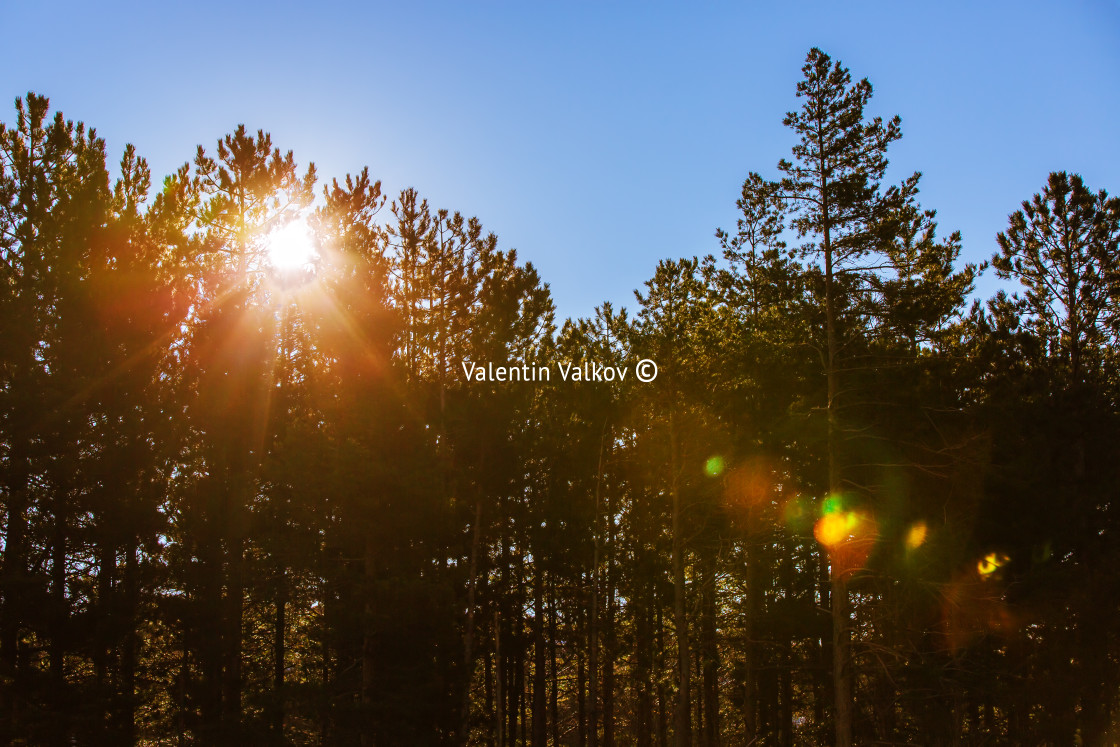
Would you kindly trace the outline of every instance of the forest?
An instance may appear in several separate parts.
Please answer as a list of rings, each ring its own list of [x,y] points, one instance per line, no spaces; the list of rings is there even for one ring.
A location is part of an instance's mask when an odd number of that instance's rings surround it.
[[[19,98],[0,126],[0,740],[15,745],[441,745],[509,747],[1113,744],[1120,736],[1120,200],[1071,172],[1042,173],[996,237],[969,237],[988,262],[962,262],[962,239],[920,202],[920,174],[887,180],[889,147],[902,136],[901,119],[868,116],[873,87],[819,49],[810,50],[783,118],[792,148],[743,178],[736,225],[716,230],[708,256],[661,260],[629,309],[603,302],[592,317],[559,321],[546,281],[475,218],[432,206],[412,188],[389,196],[367,168],[326,182],[261,132],[239,126],[154,185],[148,162],[129,145],[116,165],[94,127],[69,120],[36,92]],[[558,365],[630,367],[627,377],[574,382],[555,375]],[[550,379],[477,380],[468,367],[552,368]],[[974,289],[981,272],[996,276],[1004,289],[984,300]],[[640,359],[657,362],[654,381],[633,376]]]

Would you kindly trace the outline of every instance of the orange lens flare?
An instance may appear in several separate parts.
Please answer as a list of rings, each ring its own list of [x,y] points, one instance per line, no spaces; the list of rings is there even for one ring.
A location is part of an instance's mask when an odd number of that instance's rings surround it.
[[[906,535],[905,543],[908,550],[914,550],[922,546],[926,542],[928,531],[927,525],[923,522],[919,521],[911,526]]]
[[[871,514],[862,510],[844,510],[840,497],[829,497],[822,506],[822,515],[813,528],[814,536],[828,551],[834,574],[844,576],[866,567],[867,561],[878,537],[878,524]]]
[[[814,525],[814,535],[819,542],[827,547],[831,548],[854,538],[860,521],[859,517],[853,512],[835,512],[826,514]]]
[[[774,510],[779,489],[771,465],[762,457],[752,457],[727,470],[723,480],[723,500],[729,514],[737,524],[746,529],[759,529],[762,518]],[[705,471],[710,475],[714,476],[725,469],[725,461],[718,456],[708,460]]]
[[[1003,588],[989,576],[961,573],[942,588],[941,633],[949,650],[955,653],[989,634],[1010,634],[1019,626],[1019,621],[1003,599]]]
[[[993,552],[988,554],[977,563],[977,571],[982,576],[989,576],[1007,563],[1009,559],[1007,555],[997,553]]]

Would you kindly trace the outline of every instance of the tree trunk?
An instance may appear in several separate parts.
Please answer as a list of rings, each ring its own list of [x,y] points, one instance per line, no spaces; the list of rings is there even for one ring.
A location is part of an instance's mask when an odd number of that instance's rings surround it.
[[[8,499],[2,582],[3,606],[0,616],[0,676],[12,685],[0,689],[7,696],[4,705],[5,725],[1,728],[0,737],[5,742],[15,738],[21,733],[23,698],[26,689],[20,661],[18,644],[23,613],[19,606],[27,584],[27,521],[29,468],[26,457],[19,453],[23,449],[23,444],[12,444],[13,453],[10,458],[12,474],[8,482]]]
[[[550,711],[553,747],[560,747],[559,701],[559,674],[557,664],[557,645],[558,641],[557,622],[557,602],[552,574],[550,574],[548,587],[549,593],[549,623],[550,687]]]
[[[779,633],[776,643],[781,662],[778,681],[780,693],[780,744],[784,747],[792,747],[795,741],[793,716],[794,712],[793,677],[793,636],[787,628]],[[791,607],[795,604],[797,595],[794,590],[796,574],[793,557],[787,554],[782,556],[778,562],[778,586],[784,590],[785,601]]]
[[[534,642],[532,725],[532,747],[545,747],[547,740],[547,703],[546,694],[547,682],[546,659],[546,647],[544,631],[545,624],[543,571],[539,559],[535,558],[534,569]]]
[[[655,644],[652,633],[652,589],[650,584],[645,584],[646,599],[635,600],[635,605],[629,608],[635,619],[635,649],[633,655],[635,662],[634,684],[637,690],[635,722],[636,721],[636,739],[637,747],[652,747],[653,735],[653,701],[652,660]]]
[[[685,555],[682,521],[682,510],[678,476],[679,466],[678,443],[674,414],[669,413],[672,520],[672,567],[674,587],[674,622],[676,633],[679,686],[675,718],[674,747],[691,747],[691,725],[690,660],[685,593]]]
[[[497,734],[497,729],[493,722],[496,707],[495,700],[495,688],[494,677],[493,654],[488,651],[482,654],[483,670],[484,704],[484,714],[489,720],[492,736]],[[496,747],[496,742],[493,738],[490,743],[492,747]]]
[[[102,731],[102,739],[121,739],[116,733],[118,700],[116,693],[118,683],[110,682],[109,664],[117,638],[116,591],[117,561],[114,543],[108,540],[107,522],[103,520],[99,522],[102,541],[98,551],[97,590],[92,657],[95,684],[98,698],[102,700],[105,720],[96,727]]]
[[[230,539],[227,575],[225,662],[223,682],[223,738],[228,744],[242,744],[242,633],[244,590],[244,540],[239,529],[235,527],[234,536]]]
[[[662,677],[657,677],[658,718],[657,724],[658,730],[658,747],[668,747],[668,725],[667,698]],[[656,640],[657,646],[656,669],[657,673],[663,671],[665,656],[665,648],[664,621],[660,601],[655,592],[656,618]]]
[[[758,729],[757,682],[757,653],[759,646],[755,639],[756,633],[756,624],[761,615],[763,597],[761,585],[760,562],[761,542],[757,540],[748,547],[746,576],[747,588],[746,611],[743,630],[744,646],[743,714],[745,742],[750,744],[760,737]]]
[[[720,665],[717,636],[716,554],[708,547],[704,554],[701,583],[702,602],[701,613],[701,674],[703,687],[704,725],[704,744],[708,747],[719,747],[720,726],[719,719],[719,689],[718,674]]]
[[[511,721],[510,726],[511,747],[519,738],[522,745],[526,744],[526,664],[527,642],[524,633],[524,609],[526,600],[524,550],[520,549],[517,555],[516,574],[517,578],[516,607],[516,614],[511,615],[511,619],[517,627],[516,632],[511,637],[514,643],[513,674],[516,683],[512,689],[514,700],[510,708]]]
[[[219,743],[222,723],[222,678],[223,642],[226,635],[224,627],[216,634],[206,635],[196,629],[187,618],[183,624],[183,636],[184,648],[180,682],[183,717],[187,716],[186,692],[190,678],[190,649],[197,647],[198,657],[203,683],[198,705],[200,718],[200,740],[214,744]],[[224,620],[221,593],[223,570],[217,519],[211,515],[206,522],[206,532],[195,545],[199,557],[201,582],[197,601],[198,620],[219,621]],[[210,485],[211,492],[217,487]]]
[[[584,618],[582,603],[576,617],[577,621],[574,625],[573,638],[576,643],[577,673],[577,747],[586,747],[587,723],[586,692],[586,668],[583,641],[584,625],[580,625]]]
[[[505,693],[503,670],[503,654],[501,644],[500,620],[499,613],[495,609],[493,622],[494,630],[494,644],[495,648],[494,655],[496,679],[495,686],[495,711],[494,715],[495,723],[495,746],[504,747],[504,713],[503,709]]]
[[[64,658],[68,643],[67,639],[68,615],[66,595],[66,544],[65,493],[59,492],[54,495],[54,512],[51,543],[51,611],[50,616],[51,631],[49,647],[49,670],[51,686],[47,700],[53,713],[47,727],[53,744],[64,744],[68,730],[69,715],[64,698],[66,691]]]
[[[599,659],[598,630],[598,592],[597,573],[599,558],[598,539],[596,538],[591,569],[589,574],[590,578],[591,602],[590,607],[588,631],[589,662],[588,667],[589,690],[588,697],[589,702],[587,734],[589,747],[598,747],[598,679]]]
[[[470,726],[471,683],[473,679],[474,657],[475,614],[479,556],[481,541],[482,501],[480,496],[476,504],[472,537],[468,585],[466,618],[463,637],[463,673],[461,711],[459,733],[459,744],[464,747],[469,740]]]
[[[603,722],[603,747],[614,747],[615,717],[614,707],[616,639],[616,618],[615,525],[613,499],[614,491],[608,489],[606,501],[607,522],[606,535],[606,569],[605,573],[606,589],[606,602],[603,623],[604,635],[603,680],[602,684]]]
[[[615,620],[615,593],[608,561],[607,578],[607,592],[605,612],[603,621],[604,633],[603,672],[602,681],[602,701],[603,747],[614,747],[615,743],[615,667],[616,645]]]
[[[136,673],[140,644],[140,634],[137,628],[140,612],[140,589],[139,566],[137,541],[131,538],[125,554],[124,597],[127,623],[122,648],[120,664],[120,705],[118,730],[123,744],[134,744],[137,738],[135,714],[136,704]]]
[[[278,596],[275,602],[274,613],[273,659],[273,697],[274,701],[271,728],[272,733],[278,744],[282,744],[284,740],[285,700],[285,681],[286,657],[285,642],[287,591],[286,574],[282,569],[278,575]]]
[[[833,701],[832,692],[832,679],[827,674],[831,672],[833,647],[831,635],[820,637],[817,651],[819,655],[818,664],[820,675],[813,678],[814,700],[814,723],[819,726],[824,726],[826,717],[826,706]],[[820,608],[831,613],[831,584],[825,549],[818,544],[814,546],[816,561],[816,577]],[[819,731],[823,738],[825,732],[823,728]]]
[[[835,737],[836,747],[851,747],[852,731],[852,689],[850,668],[850,616],[847,586],[842,569],[831,563],[833,670]],[[830,496],[839,496],[842,488],[840,473],[838,407],[838,367],[839,341],[837,337],[833,259],[829,222],[828,204],[826,200],[821,210],[824,216],[823,249],[825,264],[825,289],[827,356],[826,372],[827,392],[828,491]],[[826,196],[827,192],[822,183],[821,194]]]
[[[519,654],[517,671],[519,683],[518,689],[519,703],[519,719],[520,745],[528,744],[529,737],[528,730],[528,679],[526,670],[528,665],[527,648],[527,640],[523,634],[521,644],[518,648]]]
[[[372,727],[373,723],[372,714],[374,703],[374,692],[376,680],[376,644],[374,634],[374,613],[373,585],[376,574],[376,565],[375,550],[372,539],[367,537],[364,548],[362,596],[365,600],[362,619],[361,695],[360,699],[361,709],[360,730],[362,747],[372,747],[373,743]]]
[[[787,634],[781,645],[782,666],[779,675],[780,701],[780,744],[784,747],[792,747],[795,741],[793,729],[793,700],[792,677],[792,661],[791,656],[792,644]]]

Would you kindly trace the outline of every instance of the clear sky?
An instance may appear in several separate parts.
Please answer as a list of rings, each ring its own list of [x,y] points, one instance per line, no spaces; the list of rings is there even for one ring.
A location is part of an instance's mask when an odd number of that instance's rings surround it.
[[[740,184],[751,169],[770,177],[794,141],[781,116],[796,105],[794,90],[806,52],[817,45],[874,85],[873,114],[901,114],[904,138],[892,147],[890,181],[922,170],[922,205],[937,210],[942,232],[962,230],[967,259],[987,259],[995,249],[994,237],[1020,202],[1040,190],[1051,170],[1080,172],[1090,187],[1120,194],[1120,2],[903,2],[756,3],[467,1],[403,3],[89,3],[0,1],[0,120],[13,122],[12,100],[30,90],[50,96],[54,107],[99,129],[115,161],[126,142],[134,142],[159,179],[241,123],[271,132],[276,145],[318,165],[321,177],[343,176],[367,165],[391,195],[411,185],[434,206],[473,215],[539,270],[553,290],[560,316],[589,315],[602,300],[628,305],[659,259],[715,252],[714,229],[734,226]],[[996,284],[990,273],[979,288],[985,296]]]

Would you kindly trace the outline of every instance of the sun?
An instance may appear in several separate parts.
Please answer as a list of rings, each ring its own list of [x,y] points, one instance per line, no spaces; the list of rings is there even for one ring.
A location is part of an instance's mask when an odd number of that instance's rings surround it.
[[[313,263],[317,256],[316,250],[309,226],[303,218],[299,218],[286,224],[269,235],[266,240],[267,261],[275,270],[288,271],[300,270]]]

